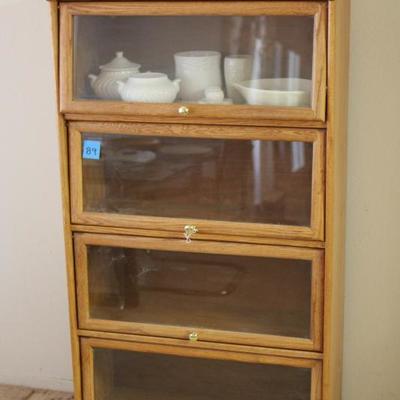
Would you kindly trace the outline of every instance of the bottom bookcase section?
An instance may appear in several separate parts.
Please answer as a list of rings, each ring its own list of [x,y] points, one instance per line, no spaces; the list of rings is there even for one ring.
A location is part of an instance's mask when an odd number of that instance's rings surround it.
[[[84,396],[84,400],[239,400],[320,400],[322,361],[229,352],[182,347],[86,338],[81,340]]]

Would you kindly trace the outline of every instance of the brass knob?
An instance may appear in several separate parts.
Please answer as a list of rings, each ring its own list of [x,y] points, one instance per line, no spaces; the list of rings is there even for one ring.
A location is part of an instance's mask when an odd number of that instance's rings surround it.
[[[198,336],[199,336],[197,332],[191,332],[189,335],[189,340],[195,342],[193,341],[197,341],[198,340]]]
[[[198,228],[194,225],[186,225],[184,228],[184,236],[186,240],[187,243],[190,243],[192,235],[193,235],[198,232]]]
[[[181,106],[180,108],[179,106],[178,112],[180,115],[185,116],[189,115],[189,108],[185,106]]]

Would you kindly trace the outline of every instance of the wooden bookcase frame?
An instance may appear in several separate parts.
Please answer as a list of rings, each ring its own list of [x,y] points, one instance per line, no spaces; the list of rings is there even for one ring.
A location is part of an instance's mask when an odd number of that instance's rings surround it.
[[[125,235],[138,233],[139,230],[119,228],[108,229],[104,227],[86,226],[72,224],[70,209],[70,197],[67,120],[107,122],[143,122],[143,117],[128,115],[83,114],[78,112],[59,113],[59,134],[64,222],[69,301],[75,399],[82,400],[82,364],[88,361],[89,344],[85,345],[86,338],[94,343],[96,337],[107,345],[113,341],[130,343],[134,346],[142,344],[158,346],[164,344],[174,349],[192,349],[198,351],[221,351],[247,355],[294,358],[298,360],[323,360],[323,366],[318,372],[322,377],[322,386],[316,390],[322,395],[318,395],[313,399],[332,400],[341,400],[341,374],[343,314],[344,224],[345,199],[347,106],[350,0],[328,0],[324,2],[327,8],[327,96],[326,121],[302,120],[304,119],[282,120],[277,113],[275,119],[247,121],[248,125],[261,125],[326,129],[325,208],[325,242],[316,242],[304,240],[287,240],[286,245],[321,248],[325,248],[323,334],[323,352],[318,352],[282,349],[277,348],[200,342],[193,343],[186,340],[128,334],[104,332],[80,329],[78,325],[73,240],[74,232],[115,233]],[[50,0],[54,49],[54,61],[57,86],[57,99],[60,103],[59,59],[60,45],[59,6],[68,1]],[[176,117],[155,117],[149,118],[153,122],[182,122]],[[223,124],[247,125],[243,121],[227,118]],[[193,117],[189,123],[203,123],[203,118]],[[276,244],[284,244],[279,241],[270,238],[269,243]],[[89,8],[95,0],[86,0],[86,4]],[[221,120],[215,119],[212,123],[221,124]],[[144,237],[152,233],[142,231]],[[272,0],[272,4],[281,2]],[[296,2],[287,2],[288,6]]]

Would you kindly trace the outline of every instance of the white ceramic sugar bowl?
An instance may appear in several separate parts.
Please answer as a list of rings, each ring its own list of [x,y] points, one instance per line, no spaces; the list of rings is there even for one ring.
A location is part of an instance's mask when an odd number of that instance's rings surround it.
[[[139,72],[140,65],[132,62],[125,58],[122,52],[117,52],[115,58],[107,64],[99,67],[101,72],[98,76],[91,74],[88,76],[91,82],[91,85],[96,96],[103,99],[112,100],[119,100],[120,98],[116,81],[122,81]]]
[[[138,73],[133,75],[125,82],[121,81],[117,82],[120,95],[123,100],[129,102],[158,103],[171,103],[175,100],[180,88],[180,79],[176,79],[173,81],[169,80],[166,74],[153,72],[146,72],[144,73]]]

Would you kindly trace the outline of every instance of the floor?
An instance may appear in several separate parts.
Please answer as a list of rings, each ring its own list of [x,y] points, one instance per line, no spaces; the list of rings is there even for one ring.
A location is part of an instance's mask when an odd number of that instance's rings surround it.
[[[30,388],[15,386],[4,385],[0,385],[0,400],[73,400],[73,397],[71,393],[58,392],[54,391],[34,389]]]

